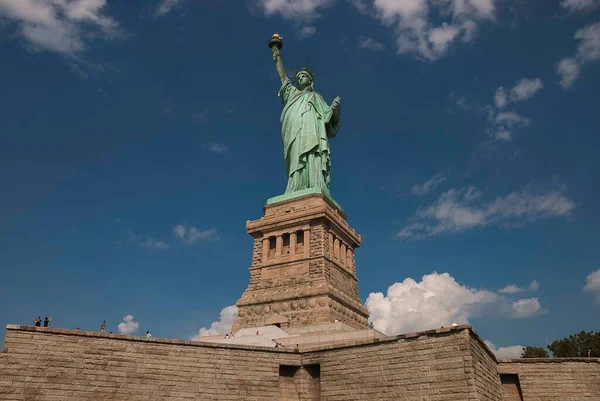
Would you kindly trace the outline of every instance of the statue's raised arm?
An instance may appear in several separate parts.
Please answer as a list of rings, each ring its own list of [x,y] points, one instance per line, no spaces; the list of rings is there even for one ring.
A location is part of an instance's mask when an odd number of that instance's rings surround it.
[[[282,41],[283,37],[278,34],[274,34],[269,42],[269,47],[271,48],[273,60],[276,64],[276,69],[282,83],[284,83],[288,79],[282,59],[280,53],[280,51],[283,45]]]

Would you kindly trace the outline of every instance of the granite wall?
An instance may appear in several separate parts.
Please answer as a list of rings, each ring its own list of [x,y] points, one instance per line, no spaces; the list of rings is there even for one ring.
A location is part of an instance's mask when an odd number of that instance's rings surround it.
[[[600,358],[537,358],[535,359],[514,359],[506,360],[502,359],[498,365],[498,371],[501,375],[506,377],[507,389],[516,378],[524,401],[600,401]]]
[[[380,339],[371,339],[344,345],[334,344],[302,349],[298,352],[288,349],[201,343],[189,341],[139,337],[26,326],[8,326],[7,336],[0,357],[0,400],[70,401],[81,400],[257,400],[308,401],[365,400],[441,401],[445,400],[516,401],[522,396],[524,401],[600,401],[600,359],[532,360],[502,360],[499,364],[470,326],[440,329]]]
[[[9,328],[0,358],[0,400],[70,401],[76,400],[271,400],[277,399],[279,389],[279,365],[300,365],[300,355],[286,350],[274,350],[256,347],[247,347],[243,350],[222,345],[216,346],[210,344],[194,345],[186,341],[104,334],[69,330],[24,327],[17,329]]]

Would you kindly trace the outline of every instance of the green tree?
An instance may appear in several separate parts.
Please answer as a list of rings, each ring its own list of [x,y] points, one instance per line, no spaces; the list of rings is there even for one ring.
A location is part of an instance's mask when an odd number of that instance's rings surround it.
[[[526,346],[523,350],[522,355],[521,353],[521,358],[548,358],[549,356],[548,352],[542,347],[530,346]]]
[[[554,357],[587,357],[590,350],[590,357],[600,357],[600,332],[588,332],[582,331],[576,334],[573,334],[560,340],[556,340],[550,343],[547,347],[552,353]]]

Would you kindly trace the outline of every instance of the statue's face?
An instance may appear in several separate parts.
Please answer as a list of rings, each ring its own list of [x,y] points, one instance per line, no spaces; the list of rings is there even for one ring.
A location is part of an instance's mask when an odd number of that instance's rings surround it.
[[[300,89],[304,89],[305,88],[311,84],[312,80],[309,74],[302,72],[301,72],[297,75],[296,80],[297,78],[297,83]]]

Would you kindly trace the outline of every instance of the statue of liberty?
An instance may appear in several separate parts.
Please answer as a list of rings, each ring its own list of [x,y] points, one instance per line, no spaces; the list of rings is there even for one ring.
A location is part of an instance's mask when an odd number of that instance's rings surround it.
[[[284,158],[288,179],[285,195],[307,189],[319,190],[322,194],[331,198],[329,187],[331,162],[328,139],[335,137],[338,131],[340,122],[340,97],[336,97],[329,107],[321,95],[314,90],[314,73],[306,67],[298,69],[295,74],[296,87],[292,83],[286,73],[280,53],[282,46],[282,37],[275,33],[269,44],[281,83],[279,94],[284,106],[281,116],[281,130]]]

